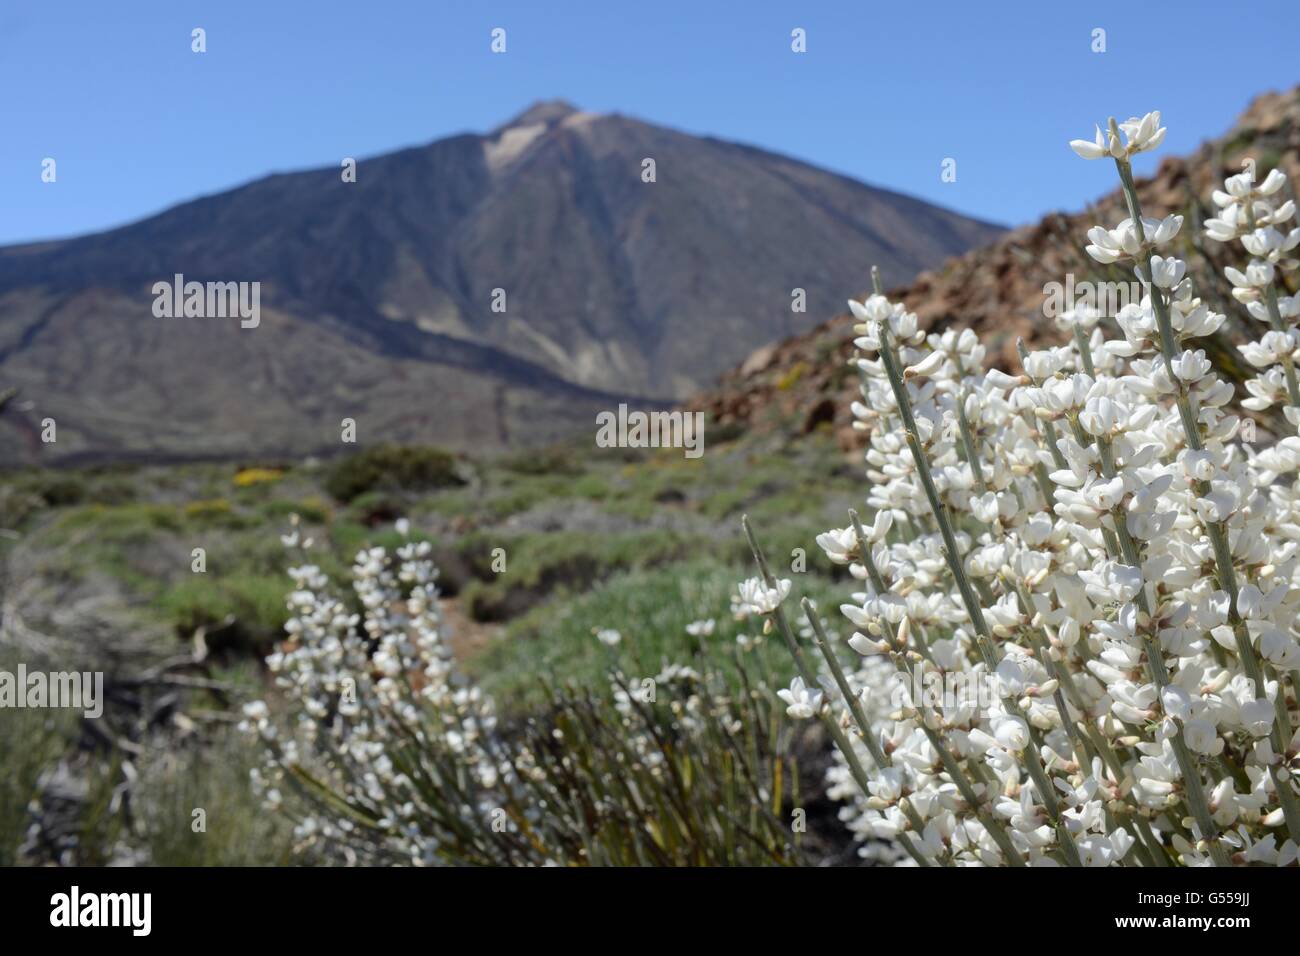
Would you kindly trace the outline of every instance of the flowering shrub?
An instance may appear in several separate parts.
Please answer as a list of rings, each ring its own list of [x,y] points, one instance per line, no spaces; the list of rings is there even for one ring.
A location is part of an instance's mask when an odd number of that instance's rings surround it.
[[[852,303],[862,400],[853,405],[856,426],[868,432],[869,529],[857,517],[817,539],[830,561],[848,565],[863,589],[843,608],[861,665],[845,669],[805,601],[823,673],[812,668],[782,606],[788,589],[776,581],[746,522],[761,575],[741,593],[784,637],[802,676],[782,695],[791,717],[819,717],[836,741],[839,764],[830,777],[833,793],[851,801],[844,815],[872,857],[928,865],[1163,865],[1295,864],[1300,833],[1296,628],[1300,599],[1300,436],[1244,442],[1232,384],[1220,380],[1197,342],[1224,323],[1193,290],[1184,263],[1165,249],[1182,227],[1182,217],[1146,218],[1140,209],[1129,160],[1164,139],[1158,112],[1070,144],[1081,157],[1114,161],[1130,215],[1115,226],[1089,230],[1087,251],[1096,261],[1131,266],[1146,295],[1117,313],[1119,337],[1108,337],[1094,316],[1074,324],[1071,344],[1023,354],[1020,375],[984,369],[984,349],[971,330],[925,334],[915,316],[879,293]],[[1287,228],[1296,206],[1278,199],[1285,178],[1276,170],[1256,185],[1253,166],[1214,194],[1221,214],[1205,224],[1208,239],[1239,242],[1252,258],[1243,270],[1227,269],[1234,295],[1268,331],[1240,351],[1260,374],[1247,384],[1249,411],[1282,403],[1288,423],[1300,425],[1295,366],[1299,301],[1278,288],[1300,234]],[[967,693],[916,696],[923,673],[993,688],[983,704]]]
[[[233,479],[235,485],[242,488],[265,484],[275,483],[284,477],[284,469],[274,468],[251,467],[244,468],[237,472]]]
[[[512,782],[511,767],[492,751],[496,722],[491,705],[477,689],[457,680],[440,636],[435,577],[427,543],[407,542],[392,557],[381,547],[359,552],[351,572],[360,614],[330,591],[330,581],[316,565],[306,564],[289,569],[295,587],[288,599],[287,643],[266,660],[285,696],[298,710],[289,730],[281,731],[265,701],[247,704],[242,729],[259,735],[267,745],[267,766],[254,774],[254,783],[273,810],[282,806],[285,780],[296,782],[314,801],[318,811],[297,821],[296,838],[355,862],[435,862],[455,820],[438,816],[449,807],[469,817],[486,818],[501,804]],[[430,783],[437,787],[442,806],[429,807],[421,790]],[[289,547],[311,547],[295,530],[284,539]]]
[[[545,688],[554,708],[547,715],[502,724],[490,699],[456,669],[442,637],[436,580],[428,542],[407,541],[392,554],[379,547],[360,551],[352,569],[356,608],[332,592],[330,580],[312,563],[292,568],[286,643],[267,659],[287,708],[261,701],[247,704],[241,729],[262,739],[266,760],[252,775],[268,806],[293,815],[298,845],[330,860],[374,864],[675,864],[796,863],[802,858],[786,805],[795,775],[780,741],[788,739],[764,683],[751,687],[745,663],[737,660],[742,687],[735,691],[715,674],[672,663],[645,679],[626,676],[614,658],[623,636],[610,628],[596,635],[611,653],[611,694],[602,696],[570,686]],[[311,547],[295,529],[284,541],[290,547]],[[707,637],[712,621],[691,625],[692,638]]]

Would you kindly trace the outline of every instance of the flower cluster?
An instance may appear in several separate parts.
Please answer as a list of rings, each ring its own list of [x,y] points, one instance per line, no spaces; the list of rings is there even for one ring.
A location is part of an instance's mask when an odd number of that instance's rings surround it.
[[[611,695],[542,682],[551,706],[543,716],[499,722],[492,701],[456,669],[444,639],[430,544],[409,540],[410,524],[402,520],[395,529],[406,540],[394,551],[377,547],[360,550],[352,566],[352,600],[333,593],[329,576],[313,563],[292,567],[286,642],[268,658],[280,698],[246,704],[241,730],[259,739],[265,759],[252,776],[268,807],[293,816],[300,847],[328,860],[367,864],[624,865],[703,865],[801,862],[800,840],[779,813],[793,764],[768,729],[774,717],[760,640],[746,639],[736,653],[737,686],[710,662],[707,640],[717,621],[703,618],[687,625],[697,667],[664,661],[653,676],[630,676],[618,664],[629,643],[617,629],[597,629],[594,636],[610,659]],[[789,591],[754,588],[747,597],[765,607]],[[283,542],[288,548],[311,548],[296,522]],[[753,658],[761,673],[752,691],[744,657]],[[752,807],[737,806],[742,792],[752,797]]]
[[[348,861],[436,863],[444,827],[427,798],[426,782],[433,780],[457,794],[467,821],[477,819],[485,830],[515,778],[512,762],[496,757],[495,718],[491,701],[456,674],[440,632],[436,577],[428,542],[406,541],[392,555],[380,547],[358,552],[351,573],[359,614],[330,590],[330,581],[317,565],[307,563],[289,570],[295,587],[288,598],[287,642],[266,660],[280,690],[297,712],[290,730],[281,730],[264,701],[247,704],[241,729],[260,737],[266,745],[267,764],[253,778],[271,808],[281,806],[285,781],[292,780],[315,798],[322,811],[298,820],[295,835],[302,843],[339,851]],[[295,530],[284,538],[287,547],[307,546]],[[410,526],[401,521],[397,530],[405,536]]]
[[[1225,321],[1200,298],[1170,245],[1183,220],[1143,218],[1129,160],[1159,144],[1165,132],[1155,112],[1070,144],[1084,158],[1114,160],[1130,215],[1116,226],[1091,229],[1087,251],[1096,261],[1131,268],[1145,295],[1116,316],[1120,337],[1108,337],[1096,321],[1074,326],[1073,342],[1023,355],[1020,375],[984,369],[984,349],[970,330],[925,334],[915,316],[879,293],[852,303],[862,400],[852,406],[857,426],[869,433],[867,504],[877,517],[818,536],[829,561],[848,566],[862,589],[840,610],[855,631],[848,644],[862,665],[845,669],[818,632],[824,674],[811,670],[779,607],[760,598],[749,602],[785,630],[802,679],[783,695],[792,717],[820,716],[836,740],[839,762],[830,779],[869,855],[923,865],[1163,865],[1294,864],[1300,837],[1297,620],[1300,604],[1300,439],[1290,436],[1259,450],[1241,439],[1233,385],[1219,378],[1199,341]],[[1251,173],[1233,177],[1214,198],[1223,211],[1206,225],[1213,239],[1239,238],[1254,258],[1245,272],[1228,271],[1237,298],[1274,329],[1242,351],[1264,374],[1251,385],[1247,409],[1298,397],[1294,391],[1295,300],[1277,294],[1275,272],[1289,267],[1300,231],[1279,232],[1295,207],[1274,201],[1283,181],[1276,171],[1255,187]],[[986,682],[992,695],[919,700],[907,691],[923,671]],[[883,692],[897,674],[903,696]]]
[[[1241,402],[1244,408],[1259,412],[1280,404],[1291,427],[1300,426],[1300,390],[1297,386],[1295,363],[1300,337],[1296,325],[1300,318],[1300,295],[1286,295],[1286,286],[1278,290],[1284,274],[1294,271],[1299,264],[1294,253],[1300,242],[1300,228],[1287,228],[1297,211],[1293,200],[1281,201],[1280,193],[1287,184],[1285,175],[1275,168],[1258,185],[1255,181],[1256,165],[1251,161],[1244,172],[1227,178],[1223,188],[1212,195],[1219,214],[1205,222],[1205,237],[1220,242],[1238,241],[1252,257],[1244,270],[1225,268],[1234,298],[1243,303],[1251,316],[1268,327],[1260,339],[1239,346],[1248,364],[1260,370],[1260,374],[1244,383],[1251,396]],[[1300,447],[1293,436],[1281,441],[1270,457],[1282,457],[1293,469]]]

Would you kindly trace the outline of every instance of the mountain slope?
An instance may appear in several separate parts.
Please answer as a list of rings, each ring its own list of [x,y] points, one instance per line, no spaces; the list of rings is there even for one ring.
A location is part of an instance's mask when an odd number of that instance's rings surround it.
[[[988,361],[1004,368],[1019,368],[1015,342],[1022,338],[1028,345],[1059,340],[1060,332],[1044,314],[1044,286],[1073,274],[1077,280],[1131,280],[1117,267],[1101,268],[1083,252],[1087,228],[1102,222],[1112,226],[1127,215],[1118,189],[1081,214],[1053,213],[1035,224],[1011,231],[991,244],[946,262],[940,270],[924,272],[909,284],[883,269],[891,298],[904,301],[926,328],[973,327],[989,348]],[[1256,159],[1261,178],[1273,167],[1283,168],[1293,183],[1300,182],[1300,90],[1259,96],[1227,134],[1205,143],[1192,156],[1164,158],[1154,176],[1137,182],[1144,215],[1157,217],[1179,212],[1185,216],[1177,250],[1213,307],[1229,316],[1228,334],[1205,343],[1228,372],[1240,371],[1240,359],[1224,348],[1244,314],[1237,303],[1223,294],[1222,266],[1243,264],[1244,252],[1200,239],[1199,223],[1213,214],[1208,198],[1226,176],[1240,171],[1247,156]],[[860,443],[862,436],[852,430],[849,403],[858,396],[846,363],[852,351],[852,317],[837,309],[838,315],[809,332],[753,352],[715,388],[695,398],[689,406],[706,412],[710,420],[760,430],[771,429],[793,435],[831,422],[845,448]],[[862,282],[846,288],[844,298],[866,295]]]
[[[689,395],[760,344],[804,331],[858,283],[872,261],[900,279],[999,235],[999,229],[754,148],[684,134],[620,116],[588,114],[556,102],[539,104],[489,135],[464,134],[359,162],[356,183],[344,183],[338,168],[274,175],[118,229],[74,239],[0,249],[0,383],[22,386],[22,400],[0,419],[0,449],[31,457],[307,452],[336,446],[340,418],[357,418],[363,439],[422,440],[454,445],[517,444],[548,440],[626,397],[669,400]],[[188,281],[261,282],[262,326],[241,330],[236,319],[154,318],[151,287],[178,272]],[[58,446],[42,447],[30,438],[46,414],[60,422]],[[791,311],[791,290],[807,289],[807,312]],[[655,182],[641,179],[645,158],[655,161]]]

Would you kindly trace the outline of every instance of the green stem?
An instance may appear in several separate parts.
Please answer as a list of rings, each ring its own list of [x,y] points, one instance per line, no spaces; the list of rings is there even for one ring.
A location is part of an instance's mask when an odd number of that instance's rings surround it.
[[[858,727],[860,735],[877,767],[886,768],[892,766],[892,759],[886,755],[876,739],[875,734],[857,696],[852,691],[842,667],[830,646],[812,602],[806,597],[801,600],[801,605],[815,635],[814,642],[823,656],[854,720]],[[924,823],[911,805],[907,804],[902,808],[914,829],[919,833],[924,830]],[[864,797],[869,795],[869,791],[864,790]]]
[[[859,547],[860,554],[870,582],[878,595],[884,595],[888,590],[880,573],[875,563],[871,548],[858,514],[854,508],[848,511]]]
[[[1073,335],[1076,347],[1081,357],[1084,372],[1091,378],[1096,379],[1096,374],[1090,347],[1087,338],[1080,326],[1076,323],[1073,329]]]
[[[830,714],[822,713],[822,720],[844,758],[864,795],[869,795],[869,780],[851,745]],[[809,688],[819,686],[816,676],[810,668],[779,604],[772,614],[800,674]],[[756,539],[747,515],[743,515],[742,525],[761,575],[767,587],[775,588],[776,581],[764,554]],[[906,851],[921,865],[929,865],[906,834],[900,832],[899,841]]]
[[[888,325],[881,322],[878,330],[881,357],[903,419],[906,438],[924,490],[943,539],[946,562],[959,590],[968,615],[976,632],[977,644],[990,671],[996,671],[997,663],[992,636],[970,583],[962,565],[955,535],[948,515],[939,498],[920,439],[906,386],[895,354]],[[1068,863],[1079,865],[1077,848],[1063,826],[1054,788],[1048,779],[1036,749],[1031,754],[1027,751],[1026,768],[1055,827]],[[1021,720],[1025,718],[1018,705],[1012,701],[1007,706],[1008,711]]]

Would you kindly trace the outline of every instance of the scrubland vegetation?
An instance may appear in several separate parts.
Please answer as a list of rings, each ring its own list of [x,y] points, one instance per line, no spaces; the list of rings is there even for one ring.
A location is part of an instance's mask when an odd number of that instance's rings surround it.
[[[762,710],[765,733],[722,750],[707,736],[678,754],[669,736],[659,742],[679,769],[681,790],[650,796],[689,808],[735,806],[746,813],[713,819],[718,844],[686,838],[699,820],[679,818],[658,844],[606,850],[622,862],[805,862],[846,852],[847,842],[819,785],[827,758],[820,734],[781,728],[771,688],[794,673],[786,660],[729,613],[729,599],[749,557],[735,524],[744,508],[765,516],[787,554],[801,547],[809,592],[835,603],[848,576],[807,558],[816,546],[807,529],[852,503],[853,471],[827,434],[752,443],[719,433],[707,457],[688,462],[678,453],[601,453],[574,443],[484,460],[392,445],[331,462],[257,462],[8,472],[0,482],[0,526],[6,527],[7,602],[31,637],[67,635],[55,649],[122,681],[107,719],[113,742],[82,729],[77,715],[0,721],[0,742],[22,756],[0,795],[5,860],[269,864],[317,859],[248,786],[257,755],[233,730],[244,702],[277,694],[259,661],[285,639],[290,558],[278,537],[296,514],[301,535],[315,539],[311,558],[335,581],[345,580],[358,550],[400,545],[393,521],[407,516],[412,539],[429,541],[444,605],[443,638],[459,670],[495,699],[501,725],[534,744],[560,729],[574,742],[590,732],[593,779],[614,767],[615,681],[656,677],[672,663],[695,670],[699,698]],[[637,721],[675,733],[670,701],[688,685],[679,683]],[[140,684],[139,675],[179,659],[183,686]],[[575,830],[560,838],[568,862],[580,862],[581,833]],[[594,637],[597,631],[629,621],[614,651]],[[687,626],[712,617],[716,624],[706,641],[689,635]],[[805,834],[791,830],[796,799],[810,822]],[[749,820],[754,786],[767,790],[759,817]],[[206,833],[191,832],[193,809],[206,810]],[[644,822],[664,808],[652,803],[635,810]],[[206,571],[192,570],[195,547],[204,548]],[[66,783],[76,799],[59,804],[55,794]],[[742,654],[738,638],[759,638]]]

